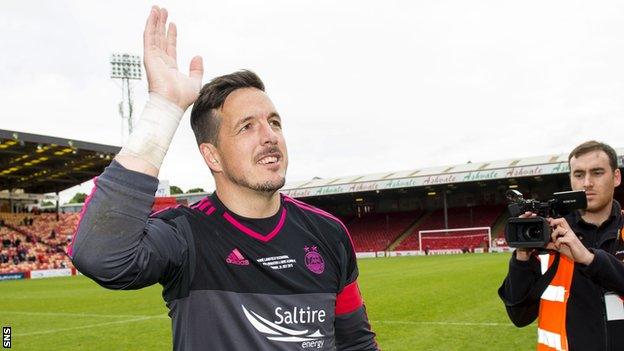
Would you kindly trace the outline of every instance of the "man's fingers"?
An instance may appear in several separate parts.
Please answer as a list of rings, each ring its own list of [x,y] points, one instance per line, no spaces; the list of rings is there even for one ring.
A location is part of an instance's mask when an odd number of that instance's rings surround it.
[[[549,242],[546,246],[545,248],[548,250],[554,250],[558,251],[557,247],[554,246],[556,245],[552,242]]]
[[[555,246],[558,248],[556,249],[560,249],[562,245],[570,246],[572,240],[570,236],[562,236],[558,238],[557,239],[555,242]]]
[[[554,218],[548,218],[548,222],[552,225],[558,224],[558,220]]]
[[[538,215],[536,214],[528,211],[519,216],[519,218],[534,218]]]
[[[558,228],[556,228],[551,231],[551,241],[554,242],[555,242],[560,234]]]
[[[195,56],[191,61],[189,67],[189,75],[191,78],[198,79],[200,83],[203,76],[203,60],[201,56]]]
[[[548,220],[550,225],[553,226],[562,226],[569,229],[569,226],[565,218],[549,218]]]
[[[169,56],[172,57],[174,61],[177,61],[177,47],[176,49],[177,43],[177,29],[174,23],[172,22],[171,22],[168,27],[167,34],[167,47],[166,51]]]
[[[159,16],[159,11],[158,7],[154,6],[150,9],[150,13],[147,19],[144,32],[144,50],[152,46],[157,45],[156,40],[156,32],[157,24]]]
[[[166,50],[166,29],[165,27],[168,15],[168,13],[166,9],[165,8],[161,8],[159,12],[158,22],[157,35],[157,44],[160,49],[165,50]]]
[[[566,235],[569,231],[570,230],[562,226],[557,226],[556,228],[552,230],[551,237],[551,239],[554,243],[557,239],[558,241],[558,238],[566,236]]]

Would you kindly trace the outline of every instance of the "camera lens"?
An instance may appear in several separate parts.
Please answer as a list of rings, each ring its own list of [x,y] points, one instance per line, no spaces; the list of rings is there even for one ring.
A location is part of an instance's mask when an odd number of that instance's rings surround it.
[[[525,239],[527,240],[534,241],[538,241],[542,239],[543,235],[542,228],[538,226],[529,226],[525,228],[524,228],[523,232],[522,232]]]

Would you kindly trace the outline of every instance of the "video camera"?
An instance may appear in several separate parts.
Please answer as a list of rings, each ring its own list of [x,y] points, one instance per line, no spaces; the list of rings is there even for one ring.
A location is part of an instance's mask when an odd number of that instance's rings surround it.
[[[506,195],[509,202],[508,209],[511,216],[507,222],[505,230],[505,238],[509,247],[522,248],[544,248],[551,240],[551,229],[546,219],[547,217],[556,218],[564,216],[573,210],[584,209],[587,207],[587,200],[585,190],[558,192],[553,194],[553,199],[546,202],[540,202],[532,199],[527,200],[523,198],[523,194],[516,190],[508,190]],[[518,218],[518,216],[528,211],[536,213],[538,217],[530,218]]]

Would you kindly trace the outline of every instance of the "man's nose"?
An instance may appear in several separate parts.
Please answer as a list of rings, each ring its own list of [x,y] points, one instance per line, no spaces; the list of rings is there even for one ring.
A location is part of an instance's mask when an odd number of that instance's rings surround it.
[[[263,122],[260,126],[261,140],[261,144],[277,144],[278,139],[276,131],[274,130],[268,122]]]

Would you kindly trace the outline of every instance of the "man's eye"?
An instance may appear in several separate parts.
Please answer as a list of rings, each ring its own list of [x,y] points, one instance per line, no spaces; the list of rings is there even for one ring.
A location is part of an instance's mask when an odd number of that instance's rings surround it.
[[[276,127],[281,128],[281,122],[277,121],[278,120],[273,120],[272,122],[271,120],[271,125]]]
[[[251,124],[249,123],[247,124],[246,124],[238,131],[241,132],[248,130],[251,126]]]

